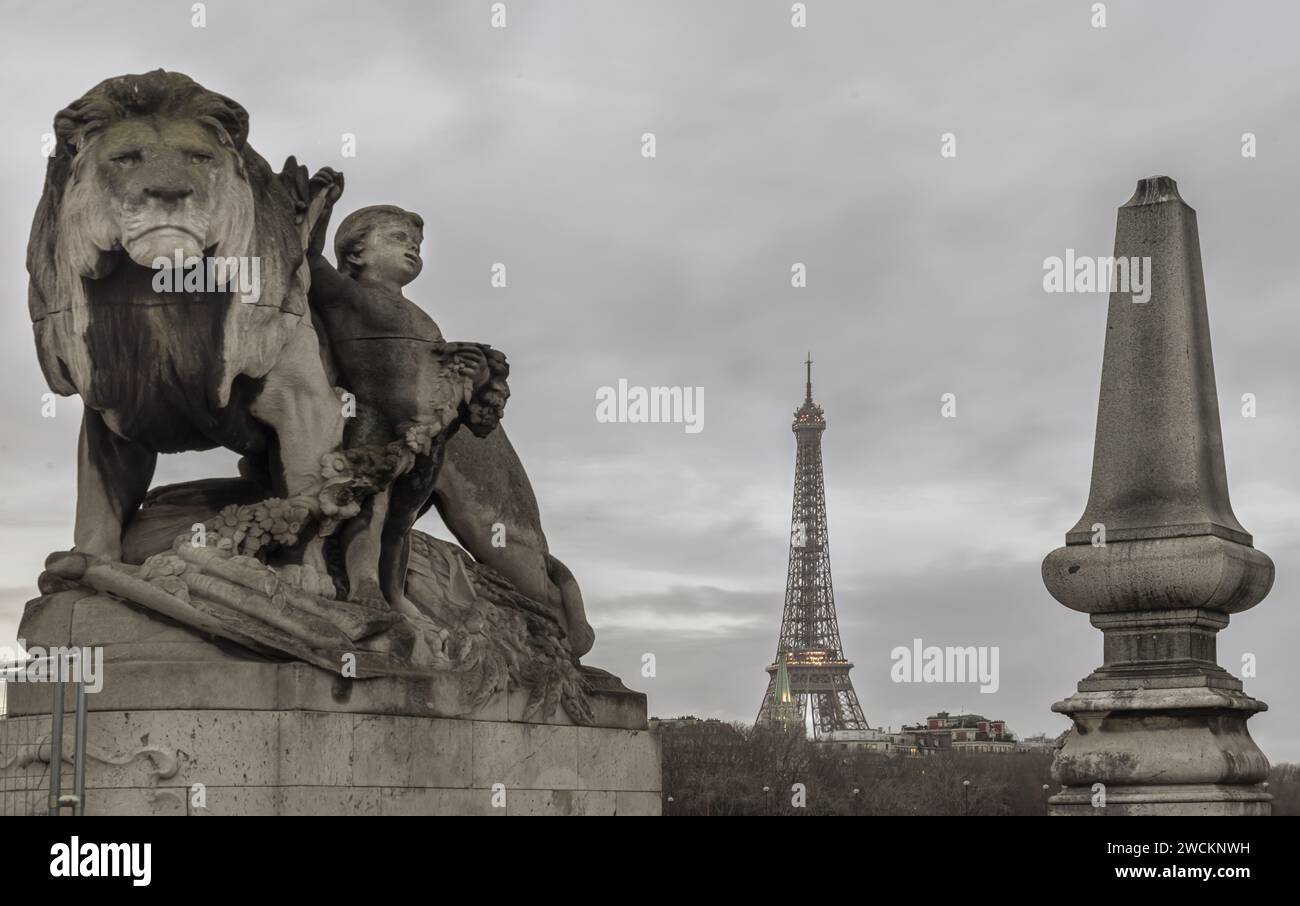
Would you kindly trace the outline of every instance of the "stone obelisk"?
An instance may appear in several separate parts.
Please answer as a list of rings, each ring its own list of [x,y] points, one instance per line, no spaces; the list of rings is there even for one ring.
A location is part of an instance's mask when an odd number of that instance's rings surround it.
[[[1104,636],[1104,663],[1078,684],[1078,692],[1052,708],[1072,718],[1073,730],[1052,769],[1064,788],[1049,801],[1052,814],[1157,814],[1268,815],[1271,799],[1262,786],[1269,763],[1248,733],[1247,719],[1268,706],[1243,693],[1242,682],[1216,663],[1216,633],[1228,625],[1229,617],[1260,602],[1271,588],[1275,569],[1235,517],[1229,501],[1195,211],[1182,200],[1172,178],[1154,177],[1140,181],[1132,198],[1119,209],[1114,258],[1150,259],[1148,302],[1136,301],[1134,292],[1110,293],[1090,495],[1084,514],[1066,536],[1066,545],[1048,554],[1041,569],[1047,589],[1063,605],[1086,614]]]

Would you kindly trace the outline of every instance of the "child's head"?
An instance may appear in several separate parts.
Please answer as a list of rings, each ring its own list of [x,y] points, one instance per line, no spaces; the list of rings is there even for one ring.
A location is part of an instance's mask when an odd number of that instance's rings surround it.
[[[392,205],[378,205],[362,208],[349,214],[339,225],[335,238],[335,252],[340,272],[357,280],[365,273],[369,277],[392,280],[403,286],[411,282],[421,271],[420,245],[423,238],[423,219],[416,214]]]

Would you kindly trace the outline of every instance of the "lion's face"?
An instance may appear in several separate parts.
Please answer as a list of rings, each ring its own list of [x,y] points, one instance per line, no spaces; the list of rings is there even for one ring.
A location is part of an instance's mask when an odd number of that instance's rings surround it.
[[[243,255],[247,250],[253,224],[253,196],[237,155],[223,139],[221,128],[194,118],[166,119],[134,117],[116,121],[88,139],[80,150],[62,214],[78,219],[85,238],[102,253],[122,248],[135,263],[151,268],[159,258],[173,261],[178,252],[185,258],[200,256],[215,247],[219,255]],[[101,268],[88,261],[82,274],[95,277]]]
[[[91,409],[119,402],[125,392],[114,383],[120,374],[145,370],[104,367],[124,337],[131,342],[166,323],[151,349],[212,347],[210,358],[190,357],[204,374],[189,374],[191,398],[207,397],[223,408],[229,404],[236,376],[263,377],[273,366],[307,310],[308,269],[304,257],[303,222],[297,183],[307,186],[305,173],[276,174],[248,143],[249,116],[242,106],[178,73],[160,70],[106,79],[53,115],[55,147],[46,164],[45,183],[28,246],[29,300],[43,372],[56,393],[82,393]],[[206,306],[153,306],[161,284],[141,272],[162,261],[174,262],[178,250],[184,259],[207,254],[256,266],[257,305],[233,293],[205,293]],[[145,412],[157,396],[154,388],[133,398]],[[209,314],[221,314],[220,336],[213,336]],[[205,323],[203,339],[180,339]],[[192,309],[204,318],[185,319],[181,313]],[[96,387],[100,374],[113,386]],[[98,365],[91,347],[102,352]]]

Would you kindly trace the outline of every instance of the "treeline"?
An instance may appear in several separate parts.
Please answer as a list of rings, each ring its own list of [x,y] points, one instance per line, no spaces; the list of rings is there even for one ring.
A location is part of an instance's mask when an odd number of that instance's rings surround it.
[[[856,749],[816,744],[796,733],[711,722],[684,727],[662,727],[664,810],[665,815],[1010,815],[1045,814],[1051,757],[1045,753],[956,753],[927,757],[888,756]]]
[[[1060,788],[1050,777],[1051,752],[1017,753],[950,752],[927,757],[889,756],[851,748],[846,749],[814,743],[798,734],[709,721],[682,727],[662,727],[664,815],[673,816],[775,815],[852,815],[875,816],[918,815],[981,815],[985,816],[1046,815],[1048,797]],[[1300,815],[1300,765],[1284,764],[1275,766],[1269,778],[1275,815]]]
[[[1274,796],[1273,811],[1274,816],[1300,816],[1300,764],[1290,763],[1272,765],[1269,778],[1269,792]]]

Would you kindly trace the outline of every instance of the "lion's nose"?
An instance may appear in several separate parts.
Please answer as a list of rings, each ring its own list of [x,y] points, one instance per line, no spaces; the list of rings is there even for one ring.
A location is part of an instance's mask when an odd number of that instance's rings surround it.
[[[146,186],[144,190],[145,197],[169,203],[179,201],[194,193],[192,187]]]

